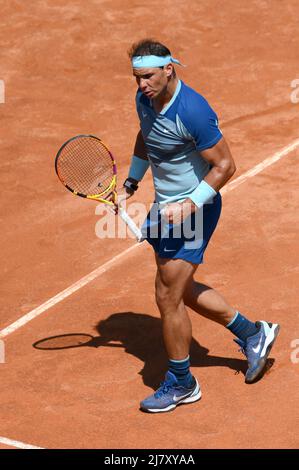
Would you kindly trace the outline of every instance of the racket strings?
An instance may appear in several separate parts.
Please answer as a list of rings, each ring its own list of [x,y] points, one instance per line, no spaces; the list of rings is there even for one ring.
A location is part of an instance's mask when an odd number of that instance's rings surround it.
[[[63,182],[73,190],[84,195],[89,195],[100,194],[107,191],[111,185],[114,176],[113,159],[109,151],[99,140],[92,137],[84,136],[71,141],[62,149],[57,162],[57,171]]]

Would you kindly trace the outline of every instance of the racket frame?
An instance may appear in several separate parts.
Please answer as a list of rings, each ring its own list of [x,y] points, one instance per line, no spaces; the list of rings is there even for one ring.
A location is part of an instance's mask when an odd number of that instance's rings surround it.
[[[79,134],[67,140],[60,148],[57,153],[55,160],[55,170],[58,177],[62,184],[71,192],[75,195],[84,198],[92,200],[103,203],[109,205],[114,206],[117,201],[117,193],[115,190],[117,183],[117,170],[116,163],[112,154],[106,144],[100,138],[95,136],[91,134]],[[58,163],[60,155],[64,148],[71,142],[80,138],[87,138],[85,137],[97,139],[104,147],[107,151],[111,159],[113,174],[111,182],[109,186],[103,192],[96,194],[88,195],[78,192],[65,183],[59,174],[58,167]],[[123,221],[127,224],[135,236],[138,242],[143,240],[142,234],[140,230],[126,212],[123,208],[119,207],[118,212]],[[109,197],[112,193],[113,200],[111,201],[107,200],[104,196]]]
[[[112,154],[105,143],[99,138],[93,135],[89,134],[80,134],[73,137],[68,140],[62,145],[57,153],[55,160],[55,170],[57,175],[59,179],[66,188],[75,195],[85,198],[105,203],[110,205],[114,205],[114,203],[102,197],[106,195],[107,198],[111,193],[117,194],[114,190],[116,186],[117,182],[117,174],[116,163]],[[58,163],[60,155],[64,148],[71,142],[80,138],[86,138],[86,137],[95,139],[101,143],[107,151],[111,159],[113,171],[113,176],[110,184],[108,188],[106,188],[103,192],[91,195],[88,195],[78,192],[65,183],[59,174],[58,167]]]

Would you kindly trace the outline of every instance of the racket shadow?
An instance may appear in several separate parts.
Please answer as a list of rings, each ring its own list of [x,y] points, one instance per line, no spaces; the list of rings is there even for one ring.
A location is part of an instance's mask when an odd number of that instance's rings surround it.
[[[104,344],[102,337],[95,337],[89,334],[83,333],[67,333],[62,335],[57,335],[41,339],[37,341],[32,345],[35,349],[42,350],[58,350],[71,349],[81,347],[98,347]],[[122,346],[117,344],[113,345],[110,346]]]

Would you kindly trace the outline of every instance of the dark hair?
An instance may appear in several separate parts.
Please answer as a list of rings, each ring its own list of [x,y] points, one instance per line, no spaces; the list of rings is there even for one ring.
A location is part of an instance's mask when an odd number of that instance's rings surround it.
[[[159,42],[149,38],[144,39],[137,42],[132,45],[128,52],[130,59],[134,56],[154,55],[163,57],[171,54],[170,50],[166,46]]]

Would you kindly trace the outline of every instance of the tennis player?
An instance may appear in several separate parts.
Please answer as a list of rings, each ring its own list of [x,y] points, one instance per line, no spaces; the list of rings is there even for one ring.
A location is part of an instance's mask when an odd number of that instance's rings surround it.
[[[216,227],[221,213],[221,196],[219,191],[234,174],[236,167],[229,148],[219,127],[217,116],[206,99],[178,78],[174,65],[181,65],[166,46],[156,41],[145,39],[133,45],[129,53],[138,88],[136,102],[140,125],[127,179],[118,194],[118,204],[132,196],[149,167],[151,168],[155,191],[155,201],[142,230],[146,239],[154,249],[157,267],[156,284],[156,301],[161,315],[164,341],[169,360],[165,379],[157,391],[140,403],[141,410],[149,412],[164,412],[172,410],[179,404],[195,402],[201,398],[200,384],[190,371],[189,351],[192,335],[192,328],[186,306],[209,319],[222,325],[233,333],[248,361],[248,368],[245,378],[245,383],[252,383],[261,377],[269,354],[279,330],[279,325],[263,321],[251,321],[227,303],[223,296],[211,287],[195,281],[193,277],[198,265],[202,263],[205,250]]]

